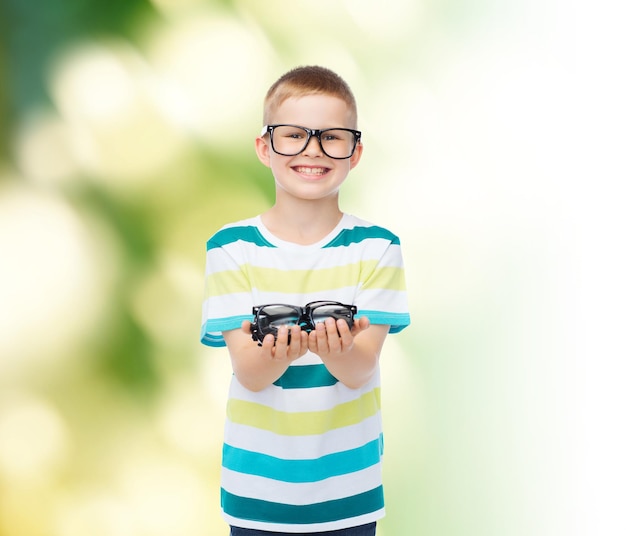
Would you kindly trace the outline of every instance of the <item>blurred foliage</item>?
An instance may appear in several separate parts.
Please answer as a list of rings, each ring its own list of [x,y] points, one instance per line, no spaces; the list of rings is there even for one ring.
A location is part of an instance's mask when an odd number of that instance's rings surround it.
[[[226,221],[258,212],[271,201],[272,184],[256,185],[262,172],[253,152],[218,148],[176,125],[159,120],[155,147],[137,169],[136,136],[145,137],[149,130],[135,134],[110,97],[121,86],[124,100],[136,86],[135,108],[142,106],[141,63],[121,72],[125,56],[110,55],[109,42],[146,60],[142,29],[168,26],[165,18],[149,1],[127,0],[102,3],[85,0],[43,2],[2,0],[1,65],[0,242],[5,246],[0,269],[5,283],[0,289],[3,325],[0,355],[0,535],[13,536],[100,534],[224,534],[225,526],[218,518],[218,480],[223,391],[228,382],[227,360],[217,358],[213,365],[200,363],[199,326],[205,239]],[[69,110],[60,103],[54,81],[75,52],[92,50],[95,43],[121,80],[103,79],[90,103],[113,102],[110,111],[93,119],[77,99]],[[83,129],[106,154],[104,168],[96,162],[85,166],[67,132]],[[167,138],[183,143],[160,167],[149,165],[150,158],[157,159]],[[70,82],[88,83],[90,74],[69,74]],[[22,243],[31,239],[32,254],[24,251]],[[114,157],[114,178],[105,170]],[[215,380],[208,371],[216,368],[221,372]],[[151,109],[147,118],[163,116]],[[31,321],[40,327],[32,336]],[[22,274],[16,285],[7,281]],[[217,380],[218,389],[206,389]]]
[[[2,0],[1,7],[5,30],[2,39],[8,58],[5,81],[10,100],[10,107],[15,121],[31,106],[40,105],[42,101],[49,101],[46,76],[49,70],[49,65],[55,53],[67,44],[78,40],[113,34],[132,40],[138,24],[146,17],[157,15],[149,0],[112,0],[107,2],[106,9],[97,0],[53,0],[45,3],[34,0]]]
[[[229,179],[229,194],[219,201],[230,198],[233,205],[239,205],[238,196],[232,194],[259,173],[254,155],[228,155],[205,146],[197,146],[193,157],[187,159],[188,174],[181,178],[181,169],[164,170],[157,181],[168,193],[153,196],[151,190],[122,197],[87,178],[60,185],[59,191],[71,204],[88,211],[107,222],[119,243],[122,274],[110,298],[110,307],[121,315],[110,326],[106,337],[98,341],[97,354],[104,371],[134,390],[154,392],[159,380],[152,362],[154,343],[128,312],[134,286],[153,269],[168,224],[180,219],[180,210],[204,212],[207,206],[204,198],[215,194],[215,185],[207,176],[207,170]],[[15,141],[15,134],[33,110],[53,106],[49,82],[53,60],[68,46],[110,37],[137,44],[138,30],[149,20],[159,19],[159,15],[150,2],[143,0],[117,0],[107,3],[106,8],[92,0],[59,0],[43,3],[32,0],[3,0],[4,42],[3,108],[10,120],[2,122],[4,138]],[[203,234],[221,221],[207,212]],[[271,195],[271,182],[265,185],[266,199]],[[197,260],[201,242],[189,243],[198,249],[194,254]],[[9,151],[7,160],[14,156]]]

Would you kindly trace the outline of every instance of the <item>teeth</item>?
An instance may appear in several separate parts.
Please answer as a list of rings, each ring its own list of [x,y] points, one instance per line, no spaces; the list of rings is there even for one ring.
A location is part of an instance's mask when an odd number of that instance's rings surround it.
[[[297,167],[296,166],[295,171],[299,173],[314,175],[321,175],[325,173],[326,172],[326,168],[318,167],[320,168],[302,167]]]

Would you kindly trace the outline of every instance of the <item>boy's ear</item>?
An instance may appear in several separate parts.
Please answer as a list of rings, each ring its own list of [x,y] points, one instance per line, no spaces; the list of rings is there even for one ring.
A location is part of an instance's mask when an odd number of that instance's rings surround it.
[[[264,137],[257,137],[255,141],[255,147],[257,155],[259,159],[265,166],[270,167],[270,148],[267,139]]]
[[[359,162],[361,158],[363,149],[363,146],[361,142],[359,142],[356,147],[354,153],[350,159],[350,169],[353,169]]]

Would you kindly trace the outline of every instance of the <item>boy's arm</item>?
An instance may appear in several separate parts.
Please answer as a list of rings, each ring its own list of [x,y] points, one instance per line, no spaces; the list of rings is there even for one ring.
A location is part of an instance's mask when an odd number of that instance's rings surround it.
[[[309,349],[320,356],[331,374],[348,387],[354,389],[361,387],[370,380],[376,369],[384,341],[389,331],[390,325],[371,325],[365,316],[355,320],[355,325],[352,331],[344,320],[327,319],[325,324],[320,324],[309,334],[308,341]]]
[[[305,354],[307,350],[307,334],[296,327],[291,327],[291,343],[287,344],[289,331],[286,326],[281,326],[275,345],[273,335],[267,335],[264,339],[261,347],[251,338],[250,321],[245,321],[240,329],[225,331],[223,335],[230,354],[234,374],[242,385],[252,391],[259,391],[269,386],[284,374],[291,362]]]

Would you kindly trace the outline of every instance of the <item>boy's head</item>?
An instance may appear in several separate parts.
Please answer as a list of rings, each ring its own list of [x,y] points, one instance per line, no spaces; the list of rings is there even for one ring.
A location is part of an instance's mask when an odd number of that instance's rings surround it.
[[[343,100],[347,104],[350,114],[350,128],[357,128],[357,110],[355,98],[348,84],[339,76],[329,69],[318,66],[305,66],[295,68],[284,74],[271,86],[266,95],[264,105],[263,121],[265,125],[273,123],[272,117],[277,108],[288,98],[297,98],[309,95],[322,94],[336,97]]]

